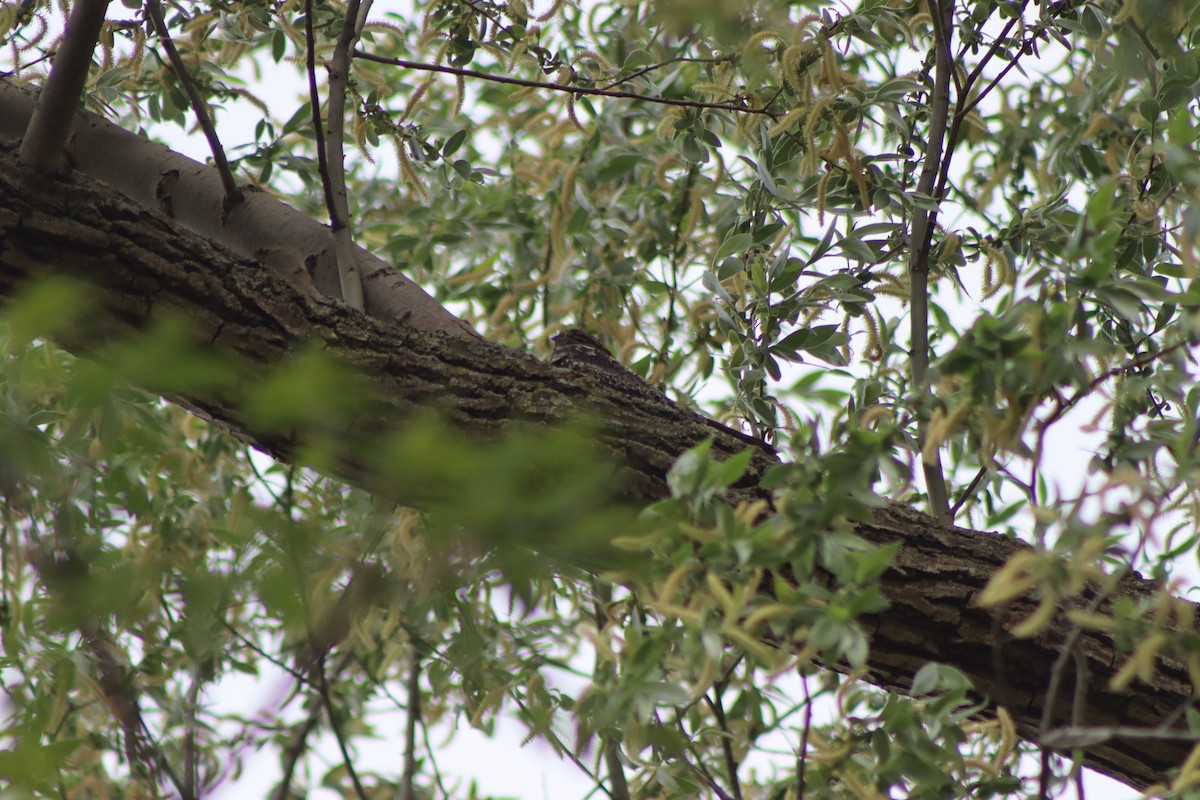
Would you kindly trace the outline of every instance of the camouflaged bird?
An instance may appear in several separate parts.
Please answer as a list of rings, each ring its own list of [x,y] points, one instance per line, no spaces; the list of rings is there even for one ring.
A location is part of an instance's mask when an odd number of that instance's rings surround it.
[[[589,374],[627,394],[664,403],[692,415],[709,427],[761,449],[772,456],[777,455],[776,451],[764,441],[729,427],[688,409],[684,409],[615,359],[607,348],[595,336],[579,328],[569,328],[552,337],[554,348],[550,360],[552,364],[581,373]]]

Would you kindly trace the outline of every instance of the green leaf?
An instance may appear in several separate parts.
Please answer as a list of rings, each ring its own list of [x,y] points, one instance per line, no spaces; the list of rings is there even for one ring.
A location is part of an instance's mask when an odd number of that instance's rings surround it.
[[[0,772],[13,787],[52,793],[60,771],[71,754],[83,743],[83,739],[66,739],[43,745],[22,737],[17,739],[15,748],[0,752]]]
[[[621,154],[606,158],[596,171],[595,178],[598,182],[606,183],[616,181],[633,172],[643,160],[643,156],[639,154]]]
[[[447,139],[442,148],[442,155],[444,159],[449,159],[461,146],[465,142],[468,132],[466,129],[460,129],[453,134]]]
[[[721,245],[714,257],[714,263],[719,263],[729,256],[743,253],[749,249],[753,244],[753,238],[751,234],[743,233],[729,236]]]

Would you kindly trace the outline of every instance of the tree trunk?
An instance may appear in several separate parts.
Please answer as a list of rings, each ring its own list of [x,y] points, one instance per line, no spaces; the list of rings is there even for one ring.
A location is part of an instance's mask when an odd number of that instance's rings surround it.
[[[177,227],[169,218],[78,172],[62,180],[29,175],[21,170],[12,145],[0,148],[0,297],[8,298],[31,278],[50,274],[71,276],[94,287],[98,308],[60,334],[63,345],[84,355],[101,355],[106,342],[139,331],[166,314],[182,313],[191,321],[200,340],[232,355],[259,376],[307,342],[315,342],[357,374],[370,397],[369,409],[351,419],[315,421],[301,430],[266,429],[245,416],[237,383],[194,388],[155,387],[280,459],[294,458],[298,446],[316,441],[337,448],[325,468],[347,481],[405,503],[420,505],[423,497],[390,481],[365,444],[432,408],[471,434],[491,437],[518,426],[549,424],[587,412],[600,421],[599,439],[621,465],[622,480],[613,493],[635,503],[667,496],[666,473],[680,452],[715,434],[714,451],[727,455],[744,449],[747,443],[709,427],[694,414],[664,402],[630,396],[611,385],[451,329],[417,331],[384,322],[297,289],[267,267]],[[911,510],[889,506],[859,531],[872,542],[903,541],[896,563],[881,579],[891,608],[866,623],[873,635],[868,678],[884,688],[903,691],[918,667],[933,659],[960,668],[982,694],[1011,711],[1024,737],[1046,742],[1041,726],[1042,707],[1052,703],[1055,725],[1169,726],[1173,731],[1186,730],[1179,718],[1194,694],[1185,663],[1160,657],[1154,681],[1119,693],[1106,687],[1125,659],[1106,634],[1084,630],[1075,647],[1088,663],[1084,719],[1071,719],[1075,661],[1069,662],[1056,698],[1045,696],[1051,671],[1070,629],[1062,619],[1032,639],[1016,639],[1007,632],[1036,607],[1033,598],[1017,601],[998,614],[975,607],[974,600],[996,570],[1025,544],[992,534],[942,526]],[[1183,739],[1111,738],[1091,744],[1085,751],[1086,764],[1140,789],[1161,780],[1187,757],[1191,744]],[[732,501],[770,497],[759,481],[773,459],[757,449],[746,476],[732,491]],[[1157,588],[1137,576],[1127,576],[1113,594],[1145,601]]]

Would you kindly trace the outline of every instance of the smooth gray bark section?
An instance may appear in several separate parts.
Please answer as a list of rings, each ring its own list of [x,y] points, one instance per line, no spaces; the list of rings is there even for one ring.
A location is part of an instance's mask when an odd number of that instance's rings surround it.
[[[245,191],[245,202],[227,209],[218,171],[110,123],[93,114],[77,114],[66,149],[72,167],[110,185],[147,207],[155,208],[201,236],[246,257],[295,262],[290,266],[307,271],[318,290],[331,297],[340,296],[334,241],[328,227],[259,190]],[[358,247],[366,310],[371,316],[415,330],[438,331],[476,339],[475,332],[394,267]],[[34,108],[35,95],[9,81],[0,80],[0,138],[21,139]]]

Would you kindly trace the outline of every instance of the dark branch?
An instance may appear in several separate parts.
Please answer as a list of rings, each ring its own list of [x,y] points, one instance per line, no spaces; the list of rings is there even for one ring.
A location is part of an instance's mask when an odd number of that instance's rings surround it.
[[[576,95],[599,96],[684,107],[718,110],[740,113],[761,114],[774,119],[779,115],[764,108],[754,108],[750,106],[685,100],[657,97],[622,91],[582,87],[498,76],[478,71],[375,55],[361,50],[354,50],[355,57],[374,62],[417,70],[463,76],[503,84],[563,92]]]
[[[203,133],[208,143],[224,189],[227,205],[243,202],[242,193],[236,182],[213,122],[206,105],[175,46],[165,22],[159,0],[147,0],[147,11],[174,72],[188,98]]]
[[[109,0],[78,0],[74,6],[47,79],[38,99],[37,106],[22,141],[20,156],[26,166],[40,173],[57,172],[63,167],[63,153],[72,118],[79,106],[81,96],[92,61],[92,54],[104,21]]]

